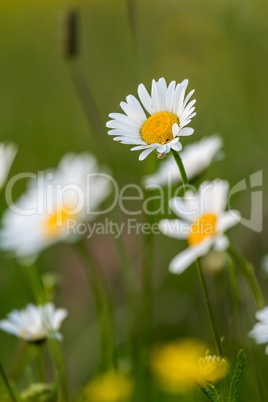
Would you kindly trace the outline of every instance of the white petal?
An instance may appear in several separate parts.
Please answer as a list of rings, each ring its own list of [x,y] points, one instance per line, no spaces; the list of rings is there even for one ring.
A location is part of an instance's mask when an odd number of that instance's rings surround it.
[[[108,121],[106,124],[107,127],[113,128],[117,128],[119,126],[126,127],[132,127],[138,129],[139,129],[140,125],[140,123],[133,120],[133,119],[126,115],[121,113],[112,113],[108,115],[114,120],[112,120]]]
[[[176,256],[171,262],[169,266],[169,271],[172,273],[176,274],[180,274],[192,264],[195,260],[204,255],[208,252],[213,242],[212,238],[207,238],[207,239],[200,243],[195,246],[193,246],[189,247]]]
[[[226,250],[229,246],[229,241],[227,237],[225,236],[219,236],[215,241],[213,248],[217,251],[221,252]]]
[[[141,139],[141,137],[139,131],[131,130],[127,130],[120,128],[122,129],[117,128],[119,129],[113,129],[108,131],[108,135],[115,136],[119,136],[132,138]]]
[[[227,196],[229,188],[229,183],[226,181],[218,179],[210,182],[208,181],[203,182],[199,190],[200,203],[202,204],[202,209],[203,213],[214,213],[219,216],[225,208],[227,203]]]
[[[198,195],[192,191],[188,190],[185,195],[184,198],[179,197],[175,197],[170,200],[169,204],[172,210],[177,216],[181,217],[186,220],[192,222],[196,221],[200,214],[199,213],[199,202]]]
[[[179,132],[179,136],[189,136],[193,134],[194,133],[194,129],[189,127],[184,127],[186,128],[182,128]]]
[[[166,111],[166,97],[167,87],[166,82],[164,78],[160,78],[158,82],[155,82],[155,80],[153,80],[152,85],[152,99],[154,106],[155,111],[158,112],[162,111]]]
[[[184,101],[184,106],[185,106],[195,91],[196,90],[191,90],[187,96],[186,97]]]
[[[68,313],[67,310],[63,309],[56,309],[53,315],[52,322],[52,328],[57,331],[60,327],[63,320],[67,317]]]
[[[137,144],[143,145],[145,144],[143,140],[139,139],[135,139],[135,138],[119,136],[120,137],[114,137],[113,139],[114,141],[118,141],[124,144],[136,145]]]
[[[155,113],[154,105],[152,99],[143,84],[140,84],[138,88],[138,94],[142,104],[149,114],[151,114]]]
[[[190,232],[190,225],[186,222],[182,221],[178,219],[171,220],[167,219],[162,219],[164,220],[160,220],[159,225],[161,232],[167,236],[178,239],[186,239],[188,236]]]
[[[0,328],[4,331],[17,336],[19,335],[19,331],[17,326],[9,321],[7,320],[4,320],[0,321]]]
[[[152,146],[148,146],[147,144],[145,145],[139,145],[132,148],[131,147],[131,151],[141,150],[146,149],[151,147]]]
[[[155,148],[154,147],[150,147],[150,148],[144,150],[139,156],[139,160],[141,161],[145,159],[149,154],[155,150]]]
[[[234,210],[229,210],[229,211],[222,213],[219,217],[217,225],[217,232],[223,233],[224,232],[231,227],[232,227],[238,223],[239,223],[240,219],[241,216],[239,212]]]
[[[137,99],[134,96],[130,95],[126,98],[127,102],[128,103],[122,102],[121,101],[120,106],[123,110],[129,117],[130,118],[134,120],[140,124],[142,124],[146,119],[147,118],[145,113]]]
[[[255,339],[256,343],[260,344],[267,343],[268,341],[268,324],[256,323],[253,328],[249,333],[248,335],[253,338]]]
[[[168,111],[172,111],[173,103],[174,94],[176,83],[175,81],[172,81],[169,85],[167,89],[166,96],[166,110]]]
[[[156,148],[157,152],[161,153],[165,153],[169,152],[168,145],[169,144],[164,144],[166,145],[162,145]]]
[[[177,115],[178,115],[178,108],[180,101],[181,97],[182,97],[185,90],[184,87],[183,83],[178,83],[176,87],[174,93],[173,101],[173,105],[172,112]]]
[[[179,141],[177,142],[171,146],[171,148],[178,152],[182,150],[182,145]],[[179,174],[180,176],[180,173]]]
[[[179,134],[180,130],[180,129],[177,123],[174,123],[172,127],[172,131],[173,137],[175,137]]]
[[[258,320],[263,322],[267,324],[268,324],[268,307],[266,307],[262,309],[258,311],[257,311],[255,315]]]

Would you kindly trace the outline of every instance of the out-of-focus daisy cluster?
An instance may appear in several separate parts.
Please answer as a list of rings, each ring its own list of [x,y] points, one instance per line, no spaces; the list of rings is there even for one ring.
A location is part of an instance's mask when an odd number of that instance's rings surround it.
[[[57,242],[62,241],[72,242],[79,238],[75,229],[76,225],[96,218],[99,206],[107,197],[111,191],[110,183],[106,176],[105,171],[101,170],[94,156],[88,153],[83,153],[79,155],[69,153],[62,158],[57,169],[52,169],[39,173],[36,178],[29,181],[27,190],[5,213],[3,217],[3,225],[0,235],[0,247],[4,250],[12,252],[19,258],[28,257],[35,257],[44,249]]]

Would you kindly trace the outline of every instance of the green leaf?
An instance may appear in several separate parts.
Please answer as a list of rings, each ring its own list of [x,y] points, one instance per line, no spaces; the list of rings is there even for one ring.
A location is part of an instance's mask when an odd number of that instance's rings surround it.
[[[240,381],[245,369],[246,363],[246,357],[244,352],[242,349],[238,352],[237,359],[237,360],[233,376],[231,381],[228,399],[229,402],[238,402],[238,389]]]
[[[217,391],[213,385],[200,385],[199,383],[199,386],[201,390],[206,397],[210,402],[218,402],[220,401],[219,396],[217,392]]]

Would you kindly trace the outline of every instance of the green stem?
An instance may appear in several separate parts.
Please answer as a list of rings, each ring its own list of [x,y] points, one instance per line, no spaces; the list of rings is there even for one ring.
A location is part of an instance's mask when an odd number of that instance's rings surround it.
[[[265,305],[262,293],[260,287],[254,274],[254,269],[252,265],[238,252],[232,247],[230,246],[228,250],[229,253],[237,263],[242,269],[250,286],[258,309],[262,309]]]
[[[188,178],[185,170],[184,165],[181,158],[180,153],[172,149],[171,148],[171,152],[179,169],[181,176],[183,188],[183,194],[185,194],[186,190],[186,188],[189,184]]]
[[[221,355],[222,353],[222,347],[217,331],[215,322],[212,311],[210,300],[203,273],[198,259],[197,258],[196,263],[197,269],[201,286],[206,307],[211,325],[212,330],[217,348],[219,354]],[[171,150],[172,154],[176,162],[180,172],[183,186],[183,191],[185,195],[186,189],[186,188],[189,184],[189,182],[183,163],[179,153],[172,149]]]
[[[196,263],[197,269],[199,277],[205,303],[209,318],[216,345],[217,349],[219,355],[222,355],[222,347],[218,333],[212,311],[211,305],[207,288],[202,270],[199,260],[197,258]]]
[[[14,392],[10,384],[3,367],[1,363],[0,364],[0,373],[7,390],[10,397],[12,401],[13,402],[19,402],[19,401]]]
[[[126,251],[126,247],[124,243],[124,240],[120,234],[115,240],[116,245],[119,258],[120,262],[120,267],[124,283],[127,301],[127,305],[125,311],[126,337],[126,354],[130,360],[133,356],[133,345],[132,338],[134,333],[134,329],[135,319],[137,316],[137,305],[136,301],[137,299],[136,290],[134,286],[133,271]],[[115,218],[117,222],[121,223],[121,220],[119,216],[119,212],[115,210]]]
[[[87,268],[87,272],[95,304],[96,314],[96,320],[99,327],[100,347],[100,351],[101,367],[114,367],[116,364],[115,343],[114,334],[112,305],[110,301],[107,287],[104,278],[101,278],[101,272],[95,267],[87,249],[82,241],[76,243],[76,248],[84,262],[84,266]]]
[[[228,261],[229,269],[229,278],[232,296],[234,307],[236,314],[240,313],[239,312],[240,306],[240,299],[237,288],[236,274],[234,265],[233,261],[231,257],[228,253],[225,253],[226,256]]]
[[[45,291],[42,281],[39,275],[38,274],[37,268],[33,265],[29,265],[24,267],[25,274],[26,272],[27,279],[30,284],[34,299],[36,304],[44,304],[48,302],[48,298]]]
[[[45,371],[43,355],[42,344],[37,344],[35,345],[34,345],[36,349],[36,357],[37,367],[38,377],[40,382],[45,383]]]
[[[133,271],[126,251],[126,247],[123,240],[122,235],[115,237],[115,241],[120,261],[120,266],[126,289],[127,297],[129,304],[132,306],[133,310],[133,314],[136,310],[136,292],[134,284],[133,273]],[[115,214],[114,218],[119,224],[123,223],[120,218],[119,213],[118,213],[116,214]]]
[[[56,364],[57,371],[59,375],[62,393],[62,400],[65,402],[73,402],[73,398],[72,398],[69,385],[68,380],[67,372],[61,348],[59,343],[58,340],[53,339],[49,339],[48,344],[49,349],[51,354],[53,357],[53,363]]]
[[[237,287],[236,274],[235,267],[233,261],[233,260],[229,254],[230,253],[225,253],[226,256],[228,261],[229,267],[229,278],[232,297],[233,303],[234,315],[236,323],[236,327],[238,331],[238,335],[241,343],[243,344],[243,333],[246,331],[243,331],[240,315],[240,308],[241,306],[240,299]]]

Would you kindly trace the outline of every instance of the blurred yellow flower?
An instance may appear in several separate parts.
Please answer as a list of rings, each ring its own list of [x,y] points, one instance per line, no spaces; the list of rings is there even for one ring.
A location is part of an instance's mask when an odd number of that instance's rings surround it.
[[[133,382],[127,374],[123,372],[108,371],[95,378],[91,383],[85,390],[85,401],[90,402],[127,402],[130,398],[133,388]]]
[[[229,366],[228,361],[224,358],[215,355],[211,355],[207,352],[205,357],[200,359],[199,361],[200,377],[199,383],[214,383],[220,380],[226,376],[229,370]]]
[[[191,339],[184,339],[171,342],[155,349],[152,354],[150,362],[151,368],[162,389],[167,392],[172,393],[183,393],[187,392],[196,386],[196,384],[213,383],[224,377],[228,371],[228,364],[226,359],[216,356],[211,356],[206,353],[207,348],[205,344],[197,340]]]

